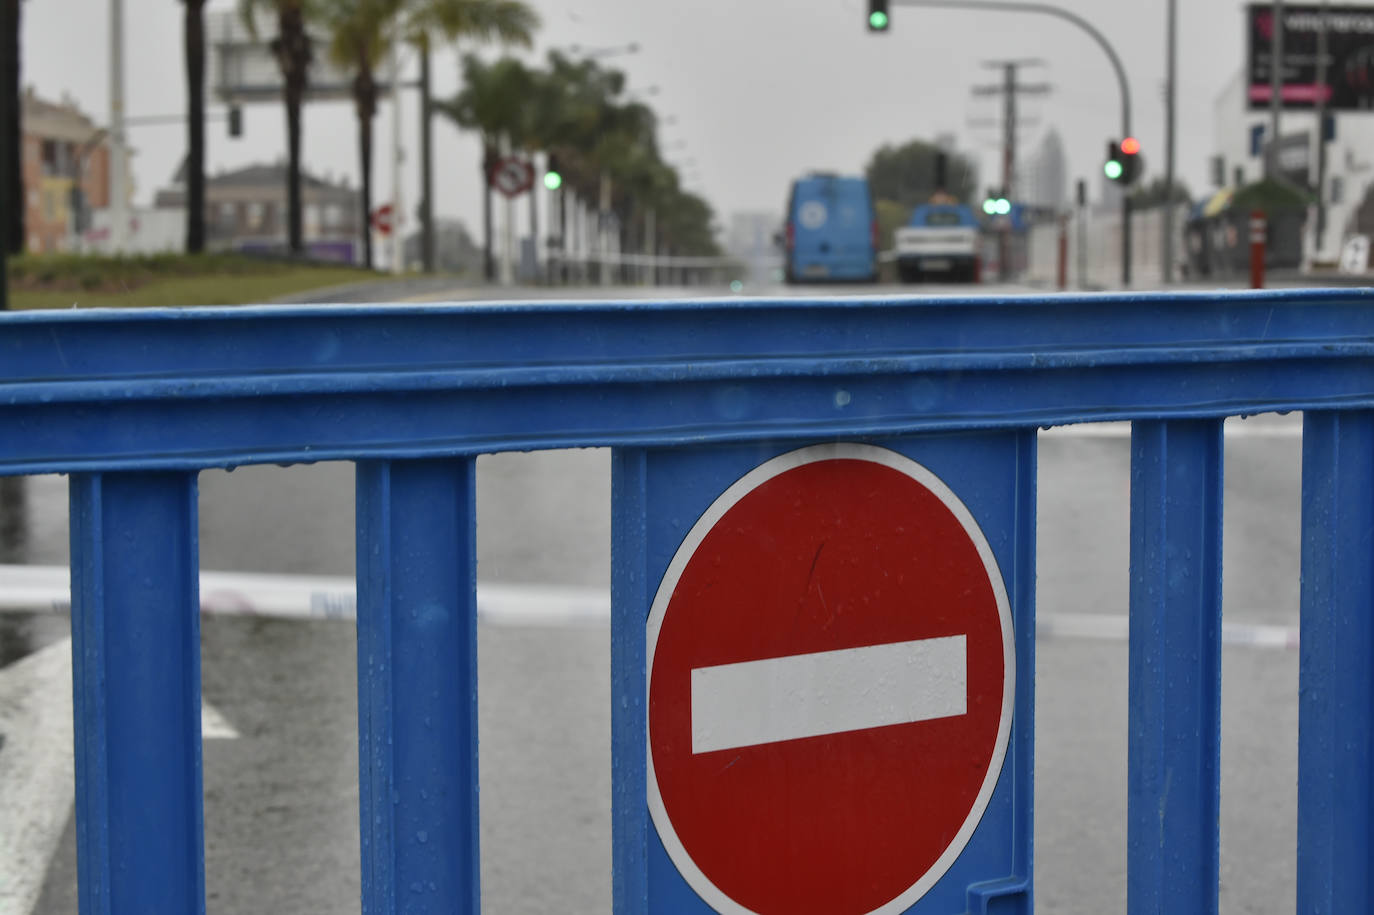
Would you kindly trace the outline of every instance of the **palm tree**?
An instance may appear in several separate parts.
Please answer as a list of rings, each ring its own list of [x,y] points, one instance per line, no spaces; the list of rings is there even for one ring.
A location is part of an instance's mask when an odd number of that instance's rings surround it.
[[[538,22],[536,14],[520,0],[318,0],[318,19],[330,33],[330,58],[353,74],[353,96],[359,123],[359,144],[364,220],[371,211],[371,123],[377,107],[378,88],[374,69],[387,54],[395,40],[419,41],[436,32],[450,41],[468,35],[481,37],[491,35],[509,42],[529,45]],[[365,265],[372,267],[371,233],[364,232]]]
[[[407,26],[407,39],[417,50],[420,62],[421,120],[421,185],[422,258],[426,272],[433,269],[432,215],[433,211],[431,118],[434,110],[430,86],[430,55],[432,36],[437,35],[451,41],[468,38],[484,42],[497,41],[529,47],[538,24],[537,16],[520,0],[444,0],[424,3],[415,8]]]
[[[239,14],[250,33],[256,37],[257,17],[260,10],[276,14],[278,34],[269,44],[283,77],[283,99],[286,117],[288,150],[286,178],[288,250],[297,256],[304,252],[301,177],[301,125],[302,107],[308,84],[309,67],[313,59],[312,39],[306,29],[306,18],[310,10],[308,0],[239,0]]]
[[[376,113],[378,93],[374,69],[390,47],[390,30],[401,10],[404,0],[319,0],[319,18],[330,34],[329,55],[335,63],[350,70],[353,76],[353,97],[358,124],[361,202],[365,267],[373,268],[372,236],[368,227],[372,206],[371,164],[372,152],[372,119]]]
[[[204,209],[205,146],[204,137],[205,98],[204,85],[205,53],[203,10],[205,0],[182,0],[185,7],[184,38],[188,104],[187,112],[188,146],[186,167],[187,187],[187,208],[186,249],[188,253],[201,253],[204,249],[205,238]]]
[[[435,103],[435,108],[450,118],[460,127],[477,131],[481,138],[483,153],[481,163],[484,192],[484,277],[489,280],[496,278],[492,247],[492,173],[504,147],[522,141],[528,129],[527,105],[535,84],[534,74],[518,60],[506,56],[489,65],[471,53],[462,60],[463,89],[452,99]]]

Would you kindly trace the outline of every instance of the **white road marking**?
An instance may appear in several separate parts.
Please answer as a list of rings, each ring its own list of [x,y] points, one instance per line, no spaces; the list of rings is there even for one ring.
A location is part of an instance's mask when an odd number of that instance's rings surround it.
[[[0,912],[27,915],[36,903],[50,862],[69,817],[74,795],[73,726],[70,640],[62,640],[0,669],[0,732],[5,736],[0,751]]]
[[[1223,423],[1223,432],[1227,438],[1253,438],[1302,439],[1302,424],[1299,414],[1290,414],[1284,417],[1268,414],[1260,414],[1253,418],[1228,417]],[[1131,423],[1127,421],[1108,421],[1057,426],[1041,430],[1039,435],[1051,438],[1130,439]]]
[[[355,614],[354,581],[346,577],[208,572],[202,574],[202,612],[299,619],[353,619]],[[478,620],[491,625],[528,626],[605,626],[610,619],[610,595],[603,589],[567,586],[478,583]],[[0,565],[0,613],[47,611],[65,613],[69,611],[68,572],[66,567]],[[1038,613],[1037,630],[1039,637],[1125,641],[1129,630],[1126,614]],[[1298,631],[1296,626],[1223,622],[1223,644],[1285,649],[1298,646]],[[1228,615],[1250,616],[1245,610],[1228,610]]]
[[[967,703],[966,636],[958,635],[696,668],[691,671],[691,717],[693,754],[964,715]]]
[[[37,902],[51,860],[70,817],[74,799],[73,724],[71,657],[71,639],[62,639],[0,669],[0,764],[0,914],[27,915]],[[239,738],[239,734],[217,709],[202,702],[202,737],[207,740]]]

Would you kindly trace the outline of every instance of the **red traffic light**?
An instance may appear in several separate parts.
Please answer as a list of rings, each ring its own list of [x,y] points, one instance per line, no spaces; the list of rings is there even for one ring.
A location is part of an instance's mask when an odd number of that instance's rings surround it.
[[[1123,154],[1130,155],[1134,155],[1138,154],[1141,148],[1140,142],[1134,137],[1128,137],[1121,141],[1120,147]]]

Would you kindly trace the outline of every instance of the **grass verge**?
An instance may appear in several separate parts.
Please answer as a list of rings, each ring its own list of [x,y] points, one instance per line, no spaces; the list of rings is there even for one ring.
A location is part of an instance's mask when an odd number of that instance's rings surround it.
[[[381,279],[376,273],[342,265],[316,265],[224,254],[202,255],[161,255],[125,258],[27,255],[10,260],[9,308],[16,310],[31,309],[115,307],[165,307],[256,304],[303,291]]]

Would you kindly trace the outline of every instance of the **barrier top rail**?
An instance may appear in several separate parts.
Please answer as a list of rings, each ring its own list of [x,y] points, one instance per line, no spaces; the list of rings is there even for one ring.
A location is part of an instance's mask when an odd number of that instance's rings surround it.
[[[366,457],[422,457],[521,449],[609,445],[662,445],[768,437],[782,439],[940,429],[1026,427],[1110,419],[1209,417],[1306,408],[1374,406],[1374,289],[1027,297],[680,301],[655,303],[293,307],[15,313],[0,322],[0,474],[151,467],[173,469]]]

